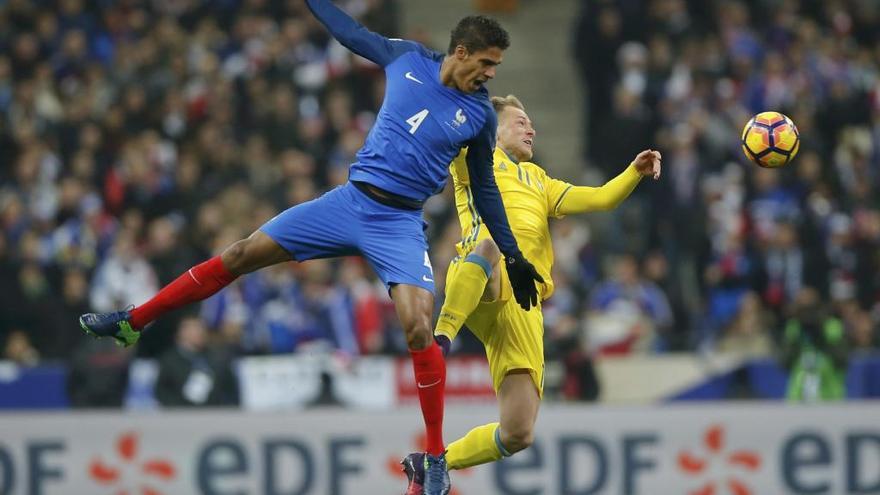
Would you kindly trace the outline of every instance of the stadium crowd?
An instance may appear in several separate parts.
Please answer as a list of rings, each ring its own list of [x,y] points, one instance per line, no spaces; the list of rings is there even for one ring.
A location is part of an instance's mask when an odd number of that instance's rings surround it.
[[[664,152],[665,177],[653,188],[640,188],[617,212],[618,227],[596,237],[588,257],[619,251],[635,255],[641,262],[642,283],[636,283],[639,268],[624,256],[625,269],[611,282],[623,289],[611,294],[595,289],[589,305],[602,316],[641,315],[649,320],[654,331],[653,348],[734,350],[751,354],[777,351],[785,321],[793,317],[792,304],[815,288],[826,311],[843,320],[849,348],[877,349],[880,312],[880,176],[880,4],[874,1],[771,0],[725,1],[650,0],[585,2],[574,35],[574,53],[586,91],[586,154],[590,164],[608,176],[640,149],[653,145]],[[738,138],[751,114],[773,109],[789,115],[800,129],[801,148],[793,164],[781,170],[762,169],[746,161]],[[632,343],[640,342],[638,330],[601,331],[608,325],[591,328],[600,350],[628,335]]]
[[[76,325],[77,314],[88,308],[101,312],[144,301],[184,269],[249,233],[287,206],[308,200],[346,179],[347,169],[370,126],[383,90],[382,72],[333,43],[301,2],[93,2],[82,0],[43,2],[12,1],[3,6],[0,66],[0,105],[3,115],[0,202],[2,225],[0,295],[4,302],[0,316],[7,353],[65,360],[82,340]],[[351,353],[393,351],[381,337],[394,316],[387,299],[357,259],[338,266],[319,262],[298,266],[291,264],[255,274],[202,306],[201,316],[226,344],[243,353],[287,352],[308,340],[324,339]],[[396,5],[387,1],[348,2],[370,28],[390,36],[397,35]],[[155,323],[137,352],[154,357],[170,347],[182,313]]]
[[[843,322],[850,348],[876,349],[880,316],[880,98],[880,6],[869,0],[829,1],[814,0],[748,1],[627,0],[585,2],[573,32],[573,54],[586,90],[585,167],[609,178],[643,148],[663,151],[665,174],[659,183],[639,189],[604,223],[569,217],[554,224],[556,295],[546,305],[547,358],[564,360],[576,371],[588,354],[720,349],[764,355],[777,350],[790,303],[814,287]],[[77,315],[141,303],[183,270],[246,235],[287,206],[307,200],[346,180],[348,167],[369,130],[385,87],[382,72],[333,43],[300,1],[220,0],[209,2],[62,0],[55,2],[9,1],[0,8],[0,338],[3,357],[21,362],[76,359],[78,348],[94,345],[77,329]],[[216,345],[230,355],[281,353],[319,344],[347,354],[402,353],[406,350],[389,298],[364,261],[354,258],[281,265],[246,276],[196,309]],[[788,113],[801,130],[802,147],[793,167],[767,171],[745,162],[737,137],[751,114],[767,109]],[[449,188],[426,207],[438,295],[460,231]],[[349,0],[346,7],[372,29],[389,36],[401,35],[394,0]],[[176,330],[191,314],[183,311],[154,323],[135,350],[141,356],[156,357],[173,350]],[[465,340],[458,347],[479,352],[479,346]]]

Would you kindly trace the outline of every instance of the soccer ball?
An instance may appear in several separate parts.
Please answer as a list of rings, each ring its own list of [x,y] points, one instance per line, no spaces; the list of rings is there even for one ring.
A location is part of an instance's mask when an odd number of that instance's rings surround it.
[[[770,168],[782,167],[790,162],[796,155],[799,149],[800,142],[798,130],[790,118],[778,112],[768,111],[757,114],[747,122],[742,132],[742,147],[746,157],[761,167]]]

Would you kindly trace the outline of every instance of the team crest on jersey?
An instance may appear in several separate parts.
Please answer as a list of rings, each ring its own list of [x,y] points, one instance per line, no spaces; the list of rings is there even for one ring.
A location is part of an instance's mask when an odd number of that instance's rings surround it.
[[[464,113],[463,109],[459,108],[456,112],[454,119],[446,123],[451,129],[460,134],[459,128],[467,122],[467,117]]]
[[[507,169],[507,168],[506,164],[502,161],[503,162],[499,162],[498,168],[502,171],[506,171]]]

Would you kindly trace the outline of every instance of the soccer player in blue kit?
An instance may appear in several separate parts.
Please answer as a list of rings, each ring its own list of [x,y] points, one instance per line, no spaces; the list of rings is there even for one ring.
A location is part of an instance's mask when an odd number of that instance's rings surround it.
[[[483,16],[466,16],[453,30],[447,54],[436,53],[415,42],[387,38],[367,30],[328,0],[305,0],[310,10],[338,41],[353,52],[383,67],[387,78],[385,98],[374,125],[350,170],[349,182],[316,199],[285,210],[248,237],[229,246],[222,254],[189,269],[147,302],[130,310],[80,316],[80,324],[87,333],[99,337],[112,337],[125,346],[136,344],[142,329],[164,313],[211,296],[239,276],[276,263],[362,254],[387,286],[404,330],[412,359],[427,436],[424,494],[447,494],[450,488],[446,467],[442,431],[445,364],[441,350],[433,338],[434,285],[421,211],[426,199],[442,190],[448,177],[448,165],[464,146],[468,148],[466,160],[480,222],[485,224],[506,259],[506,267],[516,300],[525,310],[537,303],[536,281],[544,282],[534,267],[523,256],[511,232],[493,174],[493,155],[497,120],[484,85],[493,76],[509,43],[508,33],[495,21]]]

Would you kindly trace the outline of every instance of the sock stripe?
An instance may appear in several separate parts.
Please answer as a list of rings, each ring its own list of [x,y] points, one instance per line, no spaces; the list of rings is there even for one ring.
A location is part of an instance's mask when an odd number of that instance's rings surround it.
[[[504,446],[501,441],[500,434],[500,425],[495,430],[494,437],[496,445],[500,452],[503,457],[509,457],[512,455]]]
[[[191,267],[188,271],[188,273],[195,283],[201,286],[202,284],[197,278],[194,274],[192,269]]]
[[[471,253],[465,258],[465,262],[468,262],[476,264],[482,268],[485,273],[487,277],[491,277],[492,271],[492,267],[489,261],[484,257],[475,253]]]

